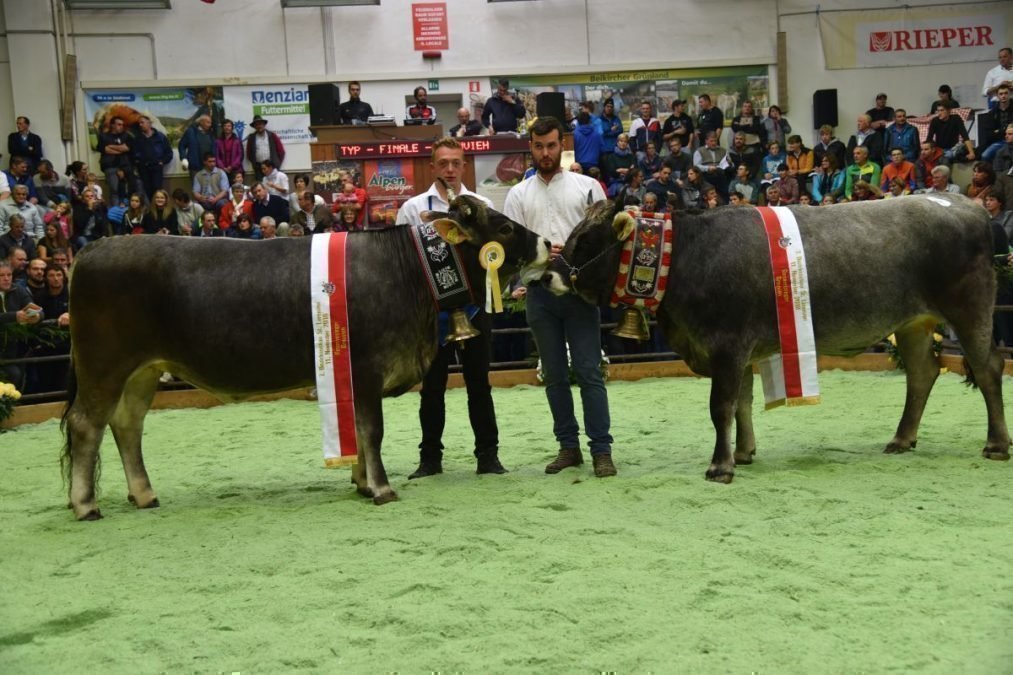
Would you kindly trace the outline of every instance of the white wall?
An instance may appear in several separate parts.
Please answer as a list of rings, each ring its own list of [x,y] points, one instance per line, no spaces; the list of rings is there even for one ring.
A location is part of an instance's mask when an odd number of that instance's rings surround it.
[[[81,83],[94,86],[337,81],[343,85],[351,78],[364,81],[363,98],[379,109],[399,115],[406,92],[430,79],[440,79],[440,93],[459,93],[467,100],[467,80],[480,80],[485,88],[489,76],[775,63],[777,29],[787,31],[789,118],[802,133],[811,126],[811,96],[814,89],[837,87],[841,106],[841,136],[850,134],[854,116],[870,107],[878,90],[890,93],[890,104],[925,111],[939,83],[979,85],[991,62],[915,68],[825,71],[815,8],[829,10],[885,7],[895,0],[713,0],[705,3],[686,0],[546,0],[489,4],[484,0],[449,0],[448,9],[450,49],[438,61],[428,62],[412,47],[411,0],[382,0],[382,6],[282,10],[279,0],[218,0],[213,6],[194,0],[173,0],[172,11],[73,12],[70,22],[70,50],[78,55]],[[0,36],[0,116],[13,131],[12,114],[26,114],[47,142],[47,155],[59,150],[59,87],[50,0],[1,0],[6,33]],[[52,157],[58,166],[87,152],[80,140],[61,157]],[[85,123],[78,95],[77,122],[79,139]],[[937,0],[918,0],[918,4],[952,4]],[[10,68],[3,62],[5,53],[10,53]]]

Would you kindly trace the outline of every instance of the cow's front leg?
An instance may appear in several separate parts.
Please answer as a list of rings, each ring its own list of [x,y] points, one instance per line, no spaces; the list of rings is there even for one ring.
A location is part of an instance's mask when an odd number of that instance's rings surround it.
[[[741,389],[744,369],[743,364],[744,360],[728,354],[722,355],[712,356],[712,384],[710,400],[710,412],[716,435],[714,452],[711,463],[705,475],[706,479],[717,482],[728,483],[733,481],[735,463],[732,455],[731,444],[731,428],[736,412],[737,404]]]
[[[743,371],[735,417],[736,440],[735,444],[734,461],[736,465],[746,465],[751,464],[756,453],[756,447],[752,417],[753,389],[754,373],[751,365],[747,365]]]
[[[382,400],[381,396],[360,396],[357,391],[355,399],[357,441],[361,463],[365,470],[366,485],[365,489],[357,480],[358,491],[366,496],[370,492],[375,504],[380,505],[397,500],[397,495],[390,486],[381,456],[381,447],[383,436],[383,423]]]

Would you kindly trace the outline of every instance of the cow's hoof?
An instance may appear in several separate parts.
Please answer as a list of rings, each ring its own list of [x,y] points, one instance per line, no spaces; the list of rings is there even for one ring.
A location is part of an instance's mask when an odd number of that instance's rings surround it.
[[[372,488],[365,486],[356,486],[356,492],[360,495],[367,498],[373,498],[374,494]]]
[[[133,494],[128,494],[128,501],[139,509],[148,509],[160,507],[160,503],[157,497],[152,497],[149,502],[141,503]]]
[[[903,441],[895,439],[888,443],[884,450],[884,454],[902,454],[913,450],[916,446],[917,441]]]
[[[981,453],[983,457],[990,460],[1003,461],[1010,461],[1010,456],[1008,448],[1005,449],[986,446]]]
[[[753,458],[756,453],[755,449],[745,452],[734,452],[734,458],[736,466],[743,465],[749,465],[753,463]]]
[[[88,511],[83,515],[78,518],[79,521],[96,521],[102,519],[103,517],[99,509],[95,508]]]
[[[399,500],[398,499],[397,493],[388,488],[384,491],[381,491],[373,496],[373,501],[376,506]]]
[[[729,471],[720,467],[713,467],[708,469],[705,475],[706,480],[720,483],[729,484],[733,481],[734,475],[734,471]]]

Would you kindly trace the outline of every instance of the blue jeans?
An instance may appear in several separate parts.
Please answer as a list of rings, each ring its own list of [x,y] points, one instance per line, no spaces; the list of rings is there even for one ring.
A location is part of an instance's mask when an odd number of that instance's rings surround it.
[[[1006,145],[1005,141],[999,141],[988,146],[981,154],[981,160],[991,163],[994,159],[996,154],[1001,150],[1004,145]]]
[[[600,368],[601,352],[600,317],[598,308],[573,295],[557,296],[539,285],[528,285],[526,315],[541,358],[546,394],[553,420],[553,432],[562,449],[580,449],[579,428],[575,415],[567,359],[567,344],[569,344],[573,370],[581,393],[585,431],[590,440],[589,446],[592,454],[611,452],[610,419],[607,394]]]

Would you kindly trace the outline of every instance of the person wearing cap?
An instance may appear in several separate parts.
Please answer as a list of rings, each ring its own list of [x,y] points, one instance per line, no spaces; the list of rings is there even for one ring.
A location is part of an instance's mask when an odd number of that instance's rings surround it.
[[[691,119],[685,112],[686,99],[674,99],[671,105],[672,113],[665,120],[662,127],[662,138],[665,145],[669,146],[672,138],[679,138],[681,148],[689,149],[693,136],[693,123]]]
[[[889,125],[894,122],[894,118],[895,112],[893,108],[887,105],[887,93],[879,93],[876,97],[874,107],[866,111],[870,119],[870,126],[885,139],[886,130]]]
[[[209,153],[214,154],[215,148],[215,141],[212,131],[212,123],[210,115],[201,115],[185,131],[179,143],[178,148],[182,168],[188,171],[191,180],[203,167],[202,158]]]
[[[263,177],[262,162],[270,161],[273,167],[281,168],[285,157],[285,149],[279,136],[273,132],[267,130],[268,121],[259,115],[255,115],[251,123],[255,131],[246,138],[246,158],[251,162],[256,180],[260,181]]]
[[[617,142],[619,137],[624,131],[622,120],[618,117],[615,111],[615,101],[611,98],[604,99],[602,114],[600,118],[602,133],[602,154],[606,155],[614,153]],[[604,157],[601,162],[604,164]]]

